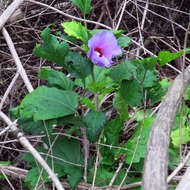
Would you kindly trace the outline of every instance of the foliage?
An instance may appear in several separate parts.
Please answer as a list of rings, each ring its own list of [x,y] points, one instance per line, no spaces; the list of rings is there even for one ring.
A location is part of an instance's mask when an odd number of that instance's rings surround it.
[[[184,100],[190,100],[190,84],[187,88],[185,93]]]
[[[84,15],[89,13],[91,10],[91,0],[70,0],[79,8],[80,8]]]
[[[35,49],[34,47],[33,53],[34,55],[39,56],[50,61],[54,62],[59,65],[62,66],[64,66],[64,63],[65,57],[68,53],[68,49],[69,47],[67,43],[63,41],[64,42],[59,43],[59,42],[56,37],[50,35],[50,27],[48,26],[42,31],[41,36],[41,37],[43,41],[43,45],[41,47],[40,44],[36,44]]]
[[[96,112],[92,111],[94,112],[89,112],[84,119],[84,121],[86,125],[87,136],[90,142],[95,142],[97,141],[99,136],[106,121],[107,120],[106,117],[103,112]]]
[[[126,36],[121,36],[123,37],[119,37],[118,40],[118,44],[122,47],[128,47],[131,41],[131,39],[130,38]]]
[[[51,35],[50,28],[52,27],[48,26],[41,32],[42,44],[37,44],[33,51],[35,55],[59,65],[61,68],[59,71],[48,68],[41,68],[38,75],[40,80],[46,80],[46,86],[39,86],[31,93],[25,96],[22,101],[17,107],[10,109],[11,118],[17,118],[20,129],[27,133],[34,134],[43,134],[42,142],[43,146],[36,147],[48,164],[59,177],[63,177],[67,179],[71,188],[75,187],[79,181],[82,181],[84,170],[84,157],[81,147],[85,146],[77,140],[60,135],[72,135],[76,138],[83,138],[84,130],[91,145],[101,139],[99,166],[97,170],[97,177],[95,183],[98,186],[108,185],[114,174],[120,162],[123,161],[124,167],[128,167],[131,162],[134,171],[142,172],[148,138],[155,116],[149,117],[153,110],[149,109],[144,110],[143,106],[146,102],[147,108],[152,108],[154,104],[161,101],[171,83],[167,77],[159,81],[155,69],[155,65],[160,67],[183,55],[183,51],[172,53],[168,51],[160,52],[157,57],[147,57],[142,59],[130,60],[126,60],[123,55],[113,58],[115,64],[112,63],[110,57],[105,62],[109,60],[112,67],[108,69],[104,67],[94,65],[88,57],[88,42],[94,34],[102,32],[102,29],[89,30],[79,22],[75,21],[60,23],[64,30],[64,34],[57,32],[56,35]],[[34,189],[38,181],[51,182],[47,174],[29,153],[25,153],[22,159],[26,161],[31,169],[29,171],[25,181],[30,189]],[[178,162],[177,155],[180,144],[179,127],[182,109],[180,109],[175,121],[171,136],[171,142],[169,151],[170,159],[169,167],[174,169],[174,162]],[[122,35],[124,30],[118,30],[108,34],[119,39],[116,44],[118,48],[126,48],[130,45],[131,41],[129,37]],[[188,128],[187,119],[190,115],[189,109],[186,105],[182,120],[182,143],[186,143],[190,137],[190,133]],[[84,17],[91,11],[91,0],[71,0],[82,12]],[[92,183],[94,172],[94,164],[95,156],[94,152],[90,152],[88,162],[88,182]],[[125,183],[133,182],[141,180],[141,174],[129,174]],[[120,184],[125,174],[125,170],[121,170],[113,184],[117,185]],[[82,46],[78,51],[72,51],[65,39],[71,42],[75,45]],[[189,94],[190,89],[188,86],[185,96],[186,101],[190,100]],[[102,56],[97,47],[93,52],[95,56]],[[56,137],[54,132],[60,132]],[[42,171],[41,180],[38,179]]]
[[[168,51],[162,51],[164,52],[160,52],[158,55],[158,57],[160,62],[160,66],[166,65],[165,64],[170,62],[175,59],[183,55],[185,53],[183,51],[175,52],[177,53],[172,53]]]
[[[130,150],[131,150],[128,154],[126,158],[126,163],[130,164],[131,160],[132,160],[134,151],[136,148],[138,138],[140,137],[140,139],[133,162],[134,163],[139,163],[141,158],[145,158],[146,148],[147,140],[148,142],[149,133],[151,129],[152,124],[154,120],[153,118],[149,118],[147,117],[144,121],[144,122],[141,121],[137,127],[132,137],[124,146],[124,147],[129,149]],[[141,132],[142,129],[142,134]]]
[[[61,24],[64,29],[64,32],[68,34],[69,36],[74,37],[77,39],[79,39],[85,43],[87,43],[88,37],[88,33],[87,29],[83,26],[82,25],[81,23],[74,21],[70,22],[64,22]]]
[[[65,90],[72,90],[74,86],[74,82],[65,75],[64,73],[50,69],[42,68],[39,73],[39,75],[38,75],[41,80],[47,80],[48,82],[48,86],[53,87],[57,87],[61,88]]]
[[[121,37],[121,35],[126,31],[122,30],[110,30],[117,38]],[[102,32],[104,30],[102,29],[95,29],[93,30],[89,30],[89,32],[91,35]],[[127,38],[128,38],[128,37],[127,36]],[[129,42],[129,39],[128,40]],[[125,42],[125,44],[126,44],[126,43]]]
[[[73,114],[75,113],[75,108],[77,107],[78,103],[78,97],[76,93],[72,91],[61,90],[54,87],[50,88],[45,86],[40,86],[31,93],[25,96],[25,97],[22,102],[17,108],[18,115],[22,118],[33,118],[34,121],[45,120],[57,118]]]
[[[52,150],[48,153],[50,145],[48,138],[43,138],[44,144],[45,142],[48,147],[47,149],[40,147],[37,148],[38,150],[42,155],[50,167],[54,168],[54,172],[58,174],[58,178],[66,175],[71,187],[73,187],[79,182],[83,175],[83,170],[81,166],[83,163],[83,157],[82,153],[80,149],[80,146],[77,141],[72,139],[68,139],[67,137],[59,136],[57,139],[56,137],[51,139],[53,144]],[[36,165],[36,161],[34,159],[30,154],[31,153],[26,153],[23,157],[23,159],[29,163],[29,167],[31,167],[32,168],[27,176],[26,180],[24,181],[27,183],[29,187],[35,187],[36,184],[40,175],[40,172],[43,170],[42,176],[44,181],[46,182],[50,181],[46,173],[41,167]],[[53,161],[51,156],[54,156]],[[52,165],[53,162],[53,167]]]
[[[128,105],[125,101],[123,97],[121,97],[121,96],[118,92],[118,94],[116,93],[113,100],[113,104],[114,108],[118,111],[121,116],[122,120],[127,120],[129,116],[128,111]]]
[[[67,62],[71,62],[73,63],[69,65],[67,70],[68,70],[73,77],[78,78],[82,80],[84,83],[85,78],[91,74],[92,70],[92,66],[90,62],[84,57],[79,54],[80,53],[74,52],[69,52],[68,57],[67,55],[66,60]]]
[[[135,80],[123,80],[120,87],[119,92],[121,96],[125,101],[128,105],[133,106],[137,106],[141,104],[142,96],[141,92],[140,91],[140,86],[139,86],[137,81]]]
[[[10,161],[0,161],[1,166],[2,165],[6,165],[9,166],[11,164]],[[0,172],[0,179],[3,178],[5,178],[3,174]]]
[[[123,80],[129,80],[132,76],[137,75],[136,70],[136,66],[134,65],[132,61],[128,61],[127,59],[127,61],[123,61],[119,64],[116,66],[111,68],[110,75],[110,76],[115,82],[119,82]]]
[[[186,117],[188,117],[189,114],[190,116],[190,108],[189,108],[186,106],[184,106],[183,114],[182,118],[181,116],[182,108],[180,107],[179,111],[175,119],[174,125],[173,129],[171,133],[171,139],[172,143],[175,148],[179,148],[180,146],[180,134],[181,136],[182,144],[186,144],[189,141],[190,137],[190,131],[189,126],[187,122]],[[181,130],[180,128],[181,126]]]

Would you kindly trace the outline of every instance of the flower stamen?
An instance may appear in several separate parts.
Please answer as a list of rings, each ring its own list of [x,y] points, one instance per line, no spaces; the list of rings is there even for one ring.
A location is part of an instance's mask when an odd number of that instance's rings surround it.
[[[100,57],[104,56],[103,55],[103,54],[101,49],[97,47],[97,48],[94,49],[94,50],[98,55]]]

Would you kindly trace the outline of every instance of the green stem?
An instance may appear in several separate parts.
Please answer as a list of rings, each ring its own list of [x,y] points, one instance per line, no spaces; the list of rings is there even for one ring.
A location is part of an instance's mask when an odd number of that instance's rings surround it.
[[[95,102],[96,110],[97,112],[99,108],[97,107],[99,107],[98,102],[98,93],[95,93]],[[92,74],[91,72],[92,78],[92,79],[95,83],[96,81],[94,73],[94,69],[92,67]]]
[[[85,14],[84,15],[83,19],[84,17],[84,23],[86,30],[87,28],[87,26]]]

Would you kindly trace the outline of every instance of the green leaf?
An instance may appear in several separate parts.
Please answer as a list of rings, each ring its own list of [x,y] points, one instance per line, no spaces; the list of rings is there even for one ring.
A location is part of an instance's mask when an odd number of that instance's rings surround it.
[[[53,124],[56,124],[56,121],[53,120],[39,121],[34,122],[32,119],[33,118],[19,118],[18,121],[19,126],[24,132],[34,134],[32,135],[41,134],[47,134],[47,131],[49,135],[50,134],[52,133],[52,128]]]
[[[111,32],[115,35],[116,38],[118,38],[126,31],[122,30],[108,30]],[[93,35],[97,33],[101,33],[104,29],[95,29],[93,30],[88,30],[91,35]]]
[[[110,72],[110,76],[114,81],[119,82],[123,80],[128,80],[134,75],[136,76],[137,75],[136,70],[136,66],[132,63],[134,62],[130,61],[126,60],[128,61],[122,61],[120,65],[119,63],[118,65],[111,68]]]
[[[151,104],[158,103],[162,98],[165,94],[164,90],[162,89],[160,84],[157,82],[150,88],[146,89],[147,91],[147,100],[151,101]]]
[[[87,136],[89,140],[89,141],[93,143],[97,141],[107,119],[103,112],[97,112],[91,111],[93,112],[90,112],[85,116],[84,121],[86,125],[87,135]]]
[[[186,100],[190,100],[190,85],[189,85],[186,90],[184,98]]]
[[[146,88],[154,86],[157,80],[157,78],[154,72],[155,71],[150,70],[146,70],[148,71],[141,72],[139,76],[139,80],[141,81],[144,88]]]
[[[172,130],[171,134],[172,144],[173,142],[174,147],[178,147],[179,149],[180,145],[180,129],[178,128],[174,130]],[[182,144],[186,144],[190,139],[190,130],[186,127],[182,127]]]
[[[179,163],[180,162],[180,158],[179,151],[178,152],[179,148],[178,150],[174,147],[172,143],[170,143],[169,149],[168,154],[169,152],[169,161],[168,165],[173,171],[176,167],[176,163]]]
[[[50,87],[58,87],[62,88],[66,90],[72,90],[74,86],[74,82],[70,79],[63,73],[58,71],[56,71],[52,69],[42,68],[39,73],[38,75],[40,79],[44,80],[48,80],[48,83]]]
[[[110,169],[105,167],[102,165],[100,165],[97,170],[96,182],[95,185],[98,186],[107,186],[111,180],[114,174],[112,170],[111,172]],[[91,168],[89,171],[88,177],[88,181],[91,183],[93,180],[94,172],[94,168]],[[101,189],[100,187],[99,189]]]
[[[60,37],[64,40],[66,40],[72,42],[73,44],[77,44],[77,39],[74,37],[66,35],[61,34]]]
[[[190,108],[185,105],[183,108],[183,115],[184,115],[182,119],[182,122],[181,120],[181,116],[182,108],[180,105],[179,110],[176,116],[174,121],[172,130],[174,131],[175,130],[179,129],[179,127],[182,123],[182,128],[188,127],[188,123],[186,117],[188,117],[188,115],[190,112]]]
[[[170,62],[183,55],[185,53],[183,51],[179,51],[179,52],[172,53],[168,51],[161,51],[160,53],[159,51],[158,58],[160,62],[160,66],[164,66],[165,64]]]
[[[53,153],[55,157],[64,159],[66,161],[76,164],[83,164],[83,155],[80,148],[80,145],[77,140],[67,138],[62,136],[63,137],[58,137],[53,147]],[[60,160],[58,161],[57,159],[57,165],[58,163],[59,167],[63,166],[64,172],[66,173],[67,177],[68,180],[71,187],[72,188],[74,188],[81,179],[83,176],[83,168],[75,165],[67,164]],[[49,141],[47,140],[46,140],[47,142]]]
[[[64,32],[68,34],[68,35],[76,38],[79,39],[85,43],[87,43],[87,42],[89,38],[88,35],[89,37],[87,29],[83,26],[82,25],[82,24],[76,21],[71,21],[73,22],[65,22],[61,23],[62,27],[64,28]],[[77,0],[79,1],[81,0]]]
[[[51,181],[49,177],[48,178],[48,174],[44,171],[42,173],[40,177],[41,180],[39,182],[38,182],[38,181],[39,179],[40,169],[35,167],[33,168],[28,172],[24,182],[25,182],[26,186],[27,186],[31,189],[34,189],[37,183],[37,182],[40,184],[40,183],[42,180],[43,178],[43,181],[47,182],[50,182]],[[39,189],[42,190],[42,189],[45,190],[42,188]]]
[[[133,61],[137,64],[143,64],[144,66],[144,68],[148,69],[153,70],[158,60],[158,57],[149,57],[142,59],[137,59]]]
[[[97,170],[96,183],[94,184],[100,188],[97,189],[101,189],[101,186],[108,186],[110,182],[114,175],[113,166],[111,168],[109,167],[104,166],[106,165],[100,164]],[[120,185],[124,177],[125,173],[124,169],[123,171],[122,169],[121,171],[117,173],[117,176],[113,184],[114,185]],[[91,168],[89,171],[88,175],[88,179],[89,183],[91,183],[93,179],[94,173],[94,168]],[[129,180],[129,176],[124,182],[125,185]],[[115,167],[114,170],[116,169]]]
[[[61,117],[73,114],[75,113],[75,108],[77,107],[78,101],[78,97],[76,93],[72,91],[66,91],[60,90],[56,88],[49,88],[45,86],[40,86],[31,93],[25,96],[25,97],[19,107],[20,115],[20,117],[25,118],[29,118],[33,117],[34,121],[52,119]]]
[[[109,77],[106,77],[104,80],[100,81],[93,81],[93,79],[90,83],[89,82],[87,87],[91,92],[96,93],[101,93],[99,94],[104,93],[109,93],[115,89],[111,87],[111,81]]]
[[[9,161],[0,161],[0,165],[6,165],[8,166],[12,163]],[[0,171],[0,179],[3,178],[1,179],[5,178],[3,174],[2,175]]]
[[[33,54],[40,57],[56,63],[57,64],[61,66],[65,66],[65,57],[68,53],[69,47],[67,43],[65,42],[61,42],[60,44],[56,37],[50,35],[50,30],[49,26],[42,31],[41,35],[43,42],[43,43],[41,47],[40,44],[36,44],[36,45],[33,51]]]
[[[82,133],[80,129],[80,128],[79,128],[75,126],[71,126],[73,127],[69,127],[71,128],[66,130],[66,134],[75,135],[79,137],[82,137]],[[81,127],[81,125],[79,126]]]
[[[113,100],[113,105],[116,110],[120,113],[122,120],[127,120],[129,115],[128,112],[128,106],[125,101],[120,95],[121,94],[116,93]]]
[[[118,38],[126,31],[124,30],[109,30],[116,36],[114,37]]]
[[[7,166],[11,165],[11,162],[9,161],[0,161],[0,164],[3,165],[7,165]]]
[[[135,157],[133,161],[133,163],[137,163],[140,162],[141,158],[145,158],[146,148],[149,135],[152,125],[152,124],[154,120],[153,118],[145,118],[144,121],[144,127],[142,122],[141,121],[137,127],[136,131],[134,132],[132,138],[130,138],[124,146],[125,147],[132,151],[127,152],[126,163],[129,164],[130,164],[131,161],[133,156],[134,151],[136,147],[137,141],[139,137],[141,129],[142,126],[143,128],[143,129],[136,153]]]
[[[119,92],[121,96],[125,101],[127,104],[133,107],[134,106],[139,106],[141,103],[142,98],[142,94],[140,92],[140,87],[137,81],[135,79],[133,80],[123,80],[120,87]]]
[[[142,121],[145,119],[143,118],[149,117],[149,116],[152,112],[152,110],[148,109],[146,109],[146,113],[144,115],[144,110],[140,110],[135,113],[133,117],[134,117],[134,120],[140,122],[138,121]]]
[[[118,42],[118,44],[122,47],[128,47],[131,41],[131,39],[130,38],[126,36],[121,36],[123,37],[119,37]]]
[[[90,61],[86,58],[81,55],[77,52],[69,52],[68,56],[66,57],[66,61],[68,62],[72,62],[72,64],[69,64],[68,69],[68,70],[71,74],[73,77],[77,78],[82,79],[83,82],[87,76],[91,74],[92,70],[92,65]]]
[[[95,93],[108,93],[112,91],[114,89],[110,86],[112,86],[112,79],[108,76],[109,70],[109,69],[104,68],[96,66],[94,66],[94,72],[95,82],[92,78],[92,75],[90,75],[86,78],[85,82],[85,86],[84,83],[83,84],[82,80],[75,80],[75,85],[81,86],[82,88],[86,88]]]
[[[108,122],[105,127],[104,134],[106,137],[106,144],[114,145],[115,146],[119,146],[119,136],[121,131],[123,127],[123,121],[121,121],[119,116],[117,115],[115,119]]]
[[[92,101],[92,100],[89,99],[84,97],[83,95],[81,98],[81,103],[84,104],[90,109],[94,111],[96,110],[96,108]]]
[[[47,162],[50,167],[52,167],[52,162],[54,165],[54,172],[58,174],[58,177],[63,177],[66,173],[71,188],[75,187],[77,184],[81,179],[83,175],[83,168],[79,165],[83,165],[83,155],[80,148],[80,145],[77,140],[71,139],[68,138],[63,136],[60,136],[55,139],[51,139],[53,143],[52,152],[53,157],[54,155],[53,162],[51,157],[47,157]],[[36,163],[34,159],[29,152],[23,156],[24,160],[28,161],[29,165],[30,166],[34,168],[36,167]],[[39,147],[38,146],[38,151],[41,153],[45,153],[45,155],[43,154],[41,155],[45,158],[47,156],[46,154],[48,151],[50,147],[48,138],[47,137],[42,139],[46,145],[49,147],[46,149]],[[32,179],[32,175],[29,180],[34,182],[35,182],[33,177]],[[34,173],[36,177],[39,176],[39,171],[38,173]]]
[[[78,168],[75,166],[69,165],[68,167],[64,167],[64,170],[67,175],[67,178],[72,189],[73,188],[77,185],[78,181],[79,183],[80,181],[83,176],[83,170]]]
[[[91,0],[71,0],[79,9],[80,7],[80,9],[83,13],[84,15],[89,13],[91,10]]]
[[[165,92],[166,92],[168,88],[171,84],[171,82],[167,79],[169,78],[165,78],[163,79],[159,82],[161,86],[164,91]]]
[[[84,122],[83,122],[81,117],[80,116],[70,115],[68,116],[67,116],[56,119],[57,123],[57,125],[73,125],[77,126],[75,125],[80,126],[85,126]]]
[[[89,90],[95,93],[108,93],[114,89],[112,87],[111,89],[112,82],[111,78],[108,76],[109,70],[109,69],[104,68],[96,66],[94,66],[94,72],[95,82],[92,78],[92,76],[89,76],[86,81],[86,85]]]

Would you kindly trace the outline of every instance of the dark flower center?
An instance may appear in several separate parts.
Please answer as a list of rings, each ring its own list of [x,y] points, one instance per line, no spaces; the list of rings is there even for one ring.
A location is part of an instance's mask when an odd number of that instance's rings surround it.
[[[94,49],[94,52],[95,50],[98,54],[100,58],[101,56],[102,58],[103,54],[101,49],[97,47],[97,48]]]

